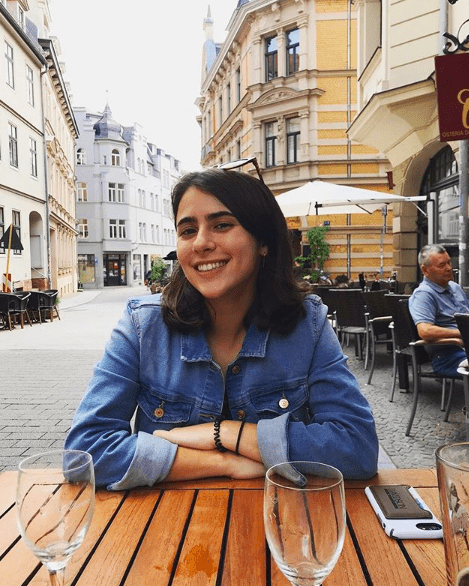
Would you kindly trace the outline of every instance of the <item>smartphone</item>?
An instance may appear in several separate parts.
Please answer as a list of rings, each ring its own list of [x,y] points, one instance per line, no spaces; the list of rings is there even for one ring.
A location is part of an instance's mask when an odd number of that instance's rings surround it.
[[[365,487],[365,493],[387,535],[399,539],[418,539],[443,538],[442,526],[438,520],[413,487],[402,485],[379,485]]]

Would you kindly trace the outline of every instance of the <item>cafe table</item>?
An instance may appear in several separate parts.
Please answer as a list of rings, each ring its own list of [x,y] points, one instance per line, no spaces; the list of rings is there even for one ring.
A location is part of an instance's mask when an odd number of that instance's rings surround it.
[[[97,491],[94,517],[82,547],[75,553],[67,569],[67,585],[78,586],[288,586],[289,582],[283,577],[270,556],[263,528],[263,479],[238,481],[223,478],[187,482],[163,483],[152,489],[146,488],[120,492]],[[327,586],[439,586],[446,584],[443,542],[437,539],[419,540],[395,540],[386,535],[365,496],[364,489],[368,484],[407,484],[415,487],[436,515],[440,517],[436,476],[433,470],[423,469],[381,470],[375,477],[367,481],[346,481],[347,529],[343,551],[335,568],[323,584]],[[8,471],[0,475],[0,585],[5,586],[49,586],[47,573],[20,538],[16,523],[15,498],[16,472]]]

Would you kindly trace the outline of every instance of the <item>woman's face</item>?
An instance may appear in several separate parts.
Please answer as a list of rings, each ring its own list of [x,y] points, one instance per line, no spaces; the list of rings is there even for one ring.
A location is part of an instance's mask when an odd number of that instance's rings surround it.
[[[266,252],[266,248],[260,245],[252,235],[244,229],[229,209],[215,197],[191,185],[184,194],[180,202],[176,217],[177,235],[177,258],[188,280],[207,300],[229,300],[238,302],[242,299],[253,300],[260,256]]]

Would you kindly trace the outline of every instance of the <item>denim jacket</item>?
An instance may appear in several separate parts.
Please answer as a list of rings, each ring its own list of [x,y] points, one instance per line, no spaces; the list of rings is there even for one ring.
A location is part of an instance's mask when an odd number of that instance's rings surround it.
[[[377,471],[378,443],[371,409],[346,364],[346,358],[326,316],[326,308],[315,295],[305,299],[306,316],[291,333],[284,336],[258,329],[253,322],[247,331],[241,351],[228,368],[225,379],[212,357],[204,333],[181,334],[167,327],[162,318],[160,296],[154,295],[129,300],[123,316],[112,333],[101,361],[96,365],[86,393],[74,416],[72,427],[66,440],[66,447],[89,451],[93,456],[97,484],[116,490],[154,484],[164,479],[170,470],[178,447],[162,438],[152,436],[153,430],[206,423],[221,415],[225,391],[232,418],[256,423],[260,453],[266,468],[278,463],[299,460],[319,461],[338,467],[347,478],[368,478]],[[296,471],[290,466],[292,480],[297,476]]]

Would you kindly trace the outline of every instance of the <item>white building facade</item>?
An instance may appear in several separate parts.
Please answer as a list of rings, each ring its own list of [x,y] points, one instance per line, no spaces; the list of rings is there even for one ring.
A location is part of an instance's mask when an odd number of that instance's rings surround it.
[[[76,229],[75,207],[74,146],[78,131],[73,115],[67,85],[63,77],[64,66],[60,61],[60,44],[49,34],[51,19],[48,0],[3,0],[0,4],[0,41],[2,48],[2,65],[0,69],[0,238],[12,223],[23,246],[23,250],[13,250],[9,256],[6,248],[0,248],[0,271],[5,274],[8,263],[13,289],[22,290],[54,288],[58,290],[60,296],[74,292],[77,288]]]
[[[41,74],[46,68],[46,63],[37,40],[37,30],[25,16],[29,5],[24,1],[0,2],[0,45],[1,49],[0,84],[0,238],[5,233],[9,226],[13,226],[23,245],[23,250],[12,250],[9,256],[6,247],[0,248],[0,272],[3,276],[8,268],[13,288],[30,289],[36,286],[42,288],[46,284],[48,261],[47,249],[48,241],[47,233],[48,217],[46,190],[46,177],[44,165],[45,153],[41,83]]]
[[[89,112],[84,108],[75,108],[74,112],[79,128],[80,136],[77,142],[76,155],[79,279],[84,288],[100,288],[108,286],[137,286],[144,282],[145,274],[151,267],[152,260],[164,257],[176,247],[176,236],[171,212],[170,199],[171,189],[181,175],[180,162],[147,141],[141,126],[124,127],[114,120],[107,104],[104,112],[100,114]]]

